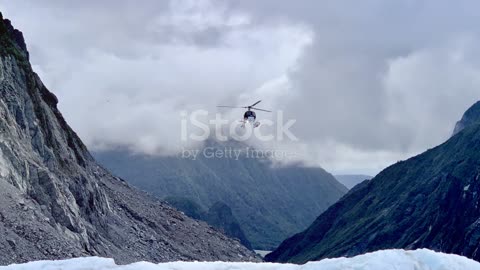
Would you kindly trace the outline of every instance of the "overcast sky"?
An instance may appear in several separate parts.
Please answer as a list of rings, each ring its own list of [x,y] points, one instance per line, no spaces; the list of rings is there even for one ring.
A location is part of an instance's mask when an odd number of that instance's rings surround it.
[[[480,98],[480,5],[478,1],[416,0],[394,1],[383,0],[349,1],[286,0],[176,1],[0,1],[0,10],[24,33],[34,68],[49,89],[59,97],[59,105],[67,120],[92,150],[124,145],[136,151],[161,154],[174,153],[180,145],[180,111],[202,109],[215,113],[217,104],[246,105],[262,98],[264,108],[283,111],[286,119],[297,119],[292,130],[300,142],[288,142],[278,146],[297,150],[300,158],[313,165],[320,165],[333,173],[363,173],[374,174],[388,165],[439,144],[450,136],[455,123],[467,108]],[[243,112],[221,111],[230,117],[239,118]]]

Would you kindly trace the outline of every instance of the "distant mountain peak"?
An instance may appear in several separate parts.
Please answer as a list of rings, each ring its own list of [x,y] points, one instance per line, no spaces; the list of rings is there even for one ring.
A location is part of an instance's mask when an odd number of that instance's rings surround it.
[[[242,155],[236,156],[228,151],[232,149],[236,151],[251,146],[235,141],[221,142],[210,140],[204,147],[218,149],[226,155],[212,158],[210,149],[206,155],[201,153],[205,148],[195,149],[201,152],[196,158],[177,156],[164,156],[150,157],[143,155],[132,157],[128,151],[105,151],[93,153],[98,162],[133,185],[163,199],[170,197],[182,197],[195,201],[204,209],[210,209],[217,202],[224,202],[230,209],[255,249],[270,250],[276,247],[284,238],[305,228],[314,220],[316,216],[335,202],[347,192],[347,188],[338,182],[332,175],[321,168],[307,167],[291,165],[287,166],[271,166],[272,162],[267,158]],[[198,208],[182,201],[180,209],[193,209]],[[198,211],[185,211],[191,213],[198,217]],[[212,209],[222,210],[221,207]]]
[[[480,101],[478,101],[467,110],[462,117],[461,120],[456,123],[453,133],[453,135],[455,135],[467,127],[474,124],[480,123]]]

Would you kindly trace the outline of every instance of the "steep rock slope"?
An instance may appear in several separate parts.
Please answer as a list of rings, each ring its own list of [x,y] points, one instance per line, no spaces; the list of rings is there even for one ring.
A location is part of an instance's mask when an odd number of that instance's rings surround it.
[[[214,203],[221,202],[229,206],[241,226],[247,238],[252,244],[254,249],[271,250],[279,245],[283,239],[306,228],[321,213],[346,193],[347,189],[330,174],[321,168],[308,168],[300,166],[293,166],[278,168],[274,168],[269,160],[249,157],[240,154],[238,160],[234,157],[210,158],[209,153],[216,151],[242,150],[246,151],[247,145],[234,142],[222,143],[213,141],[209,141],[202,150],[209,150],[206,155],[199,154],[196,160],[173,157],[155,157],[140,155],[134,155],[124,150],[117,150],[95,153],[95,157],[100,163],[138,188],[145,190],[160,198],[172,197],[182,197],[190,199],[205,209],[209,209]]]
[[[13,28],[9,20],[4,20],[0,12],[0,235],[0,264],[18,263],[32,260],[53,259],[82,256],[97,256],[114,257],[120,264],[141,260],[157,262],[177,260],[257,260],[252,253],[235,241],[212,229],[206,224],[191,219],[165,204],[161,203],[130,187],[123,181],[113,176],[96,163],[78,137],[67,124],[57,108],[57,98],[49,92],[31,68],[22,34]]]
[[[462,130],[443,144],[406,161],[399,162],[386,169],[370,181],[364,182],[354,188],[338,202],[321,215],[317,219],[307,230],[284,241],[277,250],[267,256],[268,261],[287,261],[299,263],[328,257],[351,256],[371,251],[390,248],[404,248],[408,249],[425,248],[467,256],[480,261],[480,209],[478,204],[480,199],[480,127],[479,121],[473,121]]]

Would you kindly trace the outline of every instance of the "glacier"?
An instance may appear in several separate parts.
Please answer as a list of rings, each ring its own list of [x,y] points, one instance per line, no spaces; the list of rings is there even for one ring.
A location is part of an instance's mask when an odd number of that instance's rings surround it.
[[[5,266],[0,267],[0,270],[386,270],[390,269],[403,270],[480,270],[480,263],[459,255],[445,254],[436,252],[426,249],[413,250],[415,251],[397,250],[384,250],[357,256],[352,258],[344,258],[326,259],[316,262],[312,262],[302,265],[286,264],[264,263],[248,263],[212,262],[177,262],[154,264],[146,262],[142,262],[126,265],[116,265],[113,259],[94,257],[89,257],[55,261],[39,261],[22,264]]]

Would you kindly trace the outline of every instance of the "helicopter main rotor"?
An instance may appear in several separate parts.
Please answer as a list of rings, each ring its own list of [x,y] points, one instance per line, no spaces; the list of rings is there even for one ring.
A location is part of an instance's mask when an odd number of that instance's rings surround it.
[[[249,110],[247,111],[254,110],[255,110],[267,112],[273,112],[268,110],[267,110],[254,107],[256,105],[260,103],[262,101],[260,100],[258,101],[253,104],[249,106],[238,107],[236,106],[218,106],[216,107],[225,108],[243,108]]]

